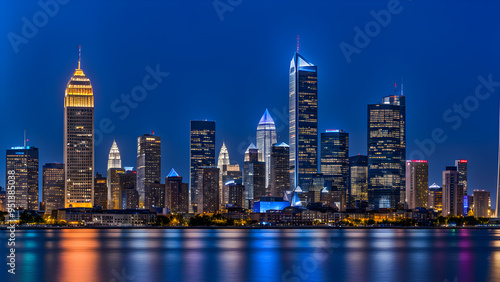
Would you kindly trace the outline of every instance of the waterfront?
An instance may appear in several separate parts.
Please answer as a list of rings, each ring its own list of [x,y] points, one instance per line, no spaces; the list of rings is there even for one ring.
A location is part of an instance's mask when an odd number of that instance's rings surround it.
[[[2,264],[2,281],[233,281],[441,281],[500,281],[500,230],[496,229],[67,229],[33,230],[21,229],[16,231],[16,275],[7,274],[7,264]],[[2,240],[2,256],[6,258],[8,249],[6,241]]]

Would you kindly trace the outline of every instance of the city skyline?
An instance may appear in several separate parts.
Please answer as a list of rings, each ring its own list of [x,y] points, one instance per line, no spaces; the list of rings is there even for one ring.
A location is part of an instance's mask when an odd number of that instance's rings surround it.
[[[191,104],[193,110],[188,118],[184,116],[178,119],[174,116],[168,114],[162,120],[163,124],[134,123],[141,111],[146,116],[155,114],[154,110],[162,110],[156,107],[152,111],[147,110],[149,104],[155,104],[161,94],[156,92],[169,92],[165,89],[160,91],[162,87],[173,82],[167,81],[169,77],[164,78],[158,89],[152,91],[144,102],[136,109],[130,109],[131,115],[122,121],[114,118],[116,129],[110,134],[103,134],[101,143],[96,146],[95,163],[96,167],[95,171],[104,174],[109,147],[115,137],[120,146],[124,166],[134,166],[135,150],[130,147],[130,143],[135,143],[134,138],[148,132],[154,131],[165,140],[163,146],[173,146],[166,148],[162,160],[162,178],[171,168],[175,167],[185,179],[188,179],[189,166],[187,165],[189,151],[185,141],[189,136],[189,120],[207,118],[217,120],[217,131],[215,152],[221,148],[222,139],[226,140],[227,147],[234,161],[239,163],[241,168],[243,163],[243,154],[239,147],[246,149],[250,143],[247,137],[255,139],[255,122],[260,116],[264,108],[271,108],[270,112],[277,124],[278,142],[288,143],[286,130],[288,117],[279,117],[279,114],[288,113],[282,109],[287,104],[286,95],[287,81],[283,79],[283,72],[286,76],[287,61],[294,50],[295,37],[281,39],[288,47],[278,51],[282,53],[270,63],[278,65],[280,74],[260,88],[270,87],[282,89],[275,96],[269,105],[254,105],[250,104],[244,106],[244,114],[238,117],[242,124],[241,130],[227,121],[231,118],[217,115],[221,108],[211,110],[203,109],[202,113],[193,114],[199,107],[203,106],[203,100]],[[475,116],[479,115],[485,120],[485,113],[481,113],[486,107],[487,116],[493,116],[496,123],[498,115],[498,103],[494,102],[488,103],[481,102],[479,111],[471,112],[471,117],[463,120],[463,125],[456,130],[450,129],[449,124],[438,118],[436,123],[427,122],[424,130],[418,122],[418,109],[423,101],[432,101],[421,90],[430,89],[415,85],[418,81],[424,84],[431,80],[417,80],[418,74],[408,75],[407,71],[400,70],[381,75],[373,75],[381,81],[373,85],[373,90],[368,90],[370,98],[347,100],[354,105],[359,118],[347,119],[342,113],[337,114],[329,108],[328,97],[336,95],[331,84],[322,89],[322,85],[329,82],[320,83],[318,92],[319,98],[319,134],[327,128],[342,128],[351,134],[350,155],[366,154],[366,139],[359,131],[366,131],[366,105],[379,102],[380,97],[389,95],[392,83],[400,81],[400,76],[405,76],[405,92],[408,96],[407,108],[408,118],[407,159],[410,159],[410,153],[418,148],[413,141],[430,138],[432,129],[445,125],[449,127],[443,128],[449,139],[442,144],[436,144],[436,152],[429,154],[429,176],[429,183],[440,183],[440,175],[447,165],[452,165],[455,159],[466,159],[470,161],[469,174],[469,181],[470,191],[477,189],[484,189],[492,192],[492,204],[496,196],[496,170],[489,176],[487,165],[497,168],[496,157],[486,157],[490,155],[496,155],[498,137],[492,138],[493,142],[487,142],[486,148],[493,147],[493,152],[477,158],[478,150],[473,148],[479,140],[474,141],[467,137],[457,142],[452,140],[455,134],[455,139],[471,129],[471,124],[480,129],[482,126]],[[41,127],[36,127],[36,120],[32,123],[18,126],[14,128],[11,124],[4,126],[8,136],[0,141],[3,147],[2,154],[10,147],[22,144],[22,131],[26,129],[28,133],[29,145],[35,146],[40,149],[40,166],[46,163],[55,162],[63,162],[61,149],[62,145],[61,131],[63,114],[59,106],[54,112],[50,108],[42,114],[55,129],[55,134],[42,134]],[[67,66],[71,68],[59,67],[58,72],[51,72],[55,79],[43,82],[43,93],[54,87],[60,89],[51,96],[45,97],[51,103],[60,104],[61,80],[68,80],[68,74],[74,67],[76,60],[76,47],[81,39],[73,38],[67,46],[63,46],[56,52],[62,52],[59,66]],[[121,91],[128,92],[141,81],[143,76],[149,72],[145,69],[149,66],[151,70],[156,70],[156,63],[163,59],[157,59],[141,66],[138,78],[130,77],[130,82],[124,90],[120,90],[111,95],[102,91],[94,90],[96,102],[95,108],[96,114],[96,127],[99,128],[98,122],[110,114],[110,105],[113,100],[119,97]],[[91,71],[103,66],[98,63],[99,59],[97,45],[82,42],[83,48],[82,68],[91,81],[94,88],[114,87],[119,81],[112,83],[106,82],[106,76],[100,76],[100,71]],[[332,60],[322,60],[320,54],[314,44],[321,40],[307,32],[298,32],[301,36],[301,49],[305,56],[320,68],[319,75],[328,68]],[[461,86],[471,91],[462,90],[457,95],[458,99],[442,103],[446,106],[435,108],[440,114],[444,112],[455,103],[459,103],[469,95],[474,94],[474,87],[479,83],[477,79],[478,75],[487,78],[491,71],[493,75],[492,81],[500,80],[491,69],[486,68],[480,69],[475,69],[474,74],[469,77],[464,76],[463,79],[468,81],[468,87]],[[377,47],[369,46],[357,57],[353,56],[353,62],[346,65],[351,67],[366,53],[372,53]],[[169,131],[168,125],[172,125],[168,118],[182,124],[182,129]],[[30,45],[22,46],[19,56],[25,54],[38,54],[33,50],[29,51]],[[160,64],[159,69],[164,72],[171,72],[173,76],[175,68]],[[218,102],[226,94],[216,95],[218,88],[210,88]],[[15,105],[15,99],[3,101],[4,106]],[[338,41],[351,40],[351,36],[337,36]],[[177,148],[174,144],[180,144],[182,139],[183,145],[179,146],[181,153],[173,153]],[[393,33],[389,30],[396,28],[391,25],[381,33]],[[259,52],[265,52],[268,47],[260,46]],[[469,143],[469,151],[461,149]],[[361,25],[365,22],[361,20],[353,25]],[[373,40],[372,46],[378,40],[383,38],[378,37]],[[24,96],[26,98],[36,100],[34,96]],[[245,9],[242,5],[235,13]],[[225,21],[235,20],[236,16],[229,18]],[[50,143],[61,144],[53,148]],[[368,17],[370,8],[363,14]],[[106,96],[112,100],[108,101],[102,100]],[[272,49],[273,55],[277,54],[277,50]],[[182,77],[183,73],[177,73],[177,77]],[[85,56],[87,47],[90,55]],[[436,97],[436,104],[439,104],[439,97]],[[364,84],[366,80],[362,78],[360,82]],[[449,84],[451,80],[447,82],[443,80],[443,84]],[[132,129],[133,133],[123,133]],[[498,136],[493,131],[490,136]],[[2,178],[1,187],[6,182]],[[240,131],[233,135],[232,130]],[[339,59],[338,63],[347,64]],[[240,85],[245,85],[243,81],[239,81]],[[247,142],[244,146],[240,146],[242,142]],[[356,96],[355,89],[351,95]],[[492,141],[484,137],[484,141]],[[96,99],[102,99],[99,104]],[[34,107],[29,104],[28,109]],[[110,83],[112,86],[103,86]],[[366,77],[368,81],[373,78]],[[23,112],[29,116],[29,112]],[[109,63],[108,68],[113,64]],[[323,50],[323,54],[328,51]],[[436,94],[432,88],[432,93]]]

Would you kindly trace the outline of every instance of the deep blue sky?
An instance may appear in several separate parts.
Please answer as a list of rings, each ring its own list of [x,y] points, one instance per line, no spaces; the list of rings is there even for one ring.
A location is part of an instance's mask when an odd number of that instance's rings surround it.
[[[107,156],[114,137],[117,141],[124,166],[136,166],[136,141],[138,136],[153,131],[163,139],[162,177],[173,167],[187,180],[189,172],[189,120],[206,118],[216,120],[217,156],[224,138],[232,161],[243,162],[243,150],[254,137],[257,124],[265,109],[269,108],[278,128],[278,141],[288,142],[288,67],[296,47],[296,36],[300,34],[300,54],[318,66],[319,130],[339,128],[350,133],[350,155],[366,154],[367,104],[380,102],[382,96],[393,93],[395,81],[399,84],[403,76],[407,107],[407,156],[417,148],[415,141],[430,138],[434,128],[442,128],[448,139],[437,146],[434,153],[425,156],[429,161],[429,182],[441,183],[441,171],[459,158],[469,159],[469,189],[485,189],[492,192],[492,204],[496,196],[496,177],[498,142],[498,111],[500,87],[463,121],[456,130],[442,118],[445,111],[475,93],[479,74],[500,82],[500,23],[498,19],[500,4],[495,1],[401,1],[402,12],[392,15],[390,22],[348,63],[339,46],[342,41],[354,46],[355,26],[362,28],[374,18],[369,12],[387,9],[387,1],[271,1],[244,0],[231,11],[224,12],[222,22],[211,1],[73,1],[59,6],[59,11],[24,44],[19,44],[17,54],[8,38],[10,31],[22,37],[23,17],[31,21],[42,8],[34,1],[1,1],[0,80],[1,89],[0,112],[0,171],[5,171],[5,149],[22,144],[24,130],[28,131],[29,145],[40,147],[40,164],[63,161],[63,106],[64,90],[77,65],[78,45],[82,45],[82,67],[94,87],[96,128],[103,118],[110,118],[116,128],[96,148],[96,171],[105,173]],[[171,74],[122,120],[111,109],[112,102],[142,83],[146,65]],[[4,187],[5,175],[1,173],[0,185]]]

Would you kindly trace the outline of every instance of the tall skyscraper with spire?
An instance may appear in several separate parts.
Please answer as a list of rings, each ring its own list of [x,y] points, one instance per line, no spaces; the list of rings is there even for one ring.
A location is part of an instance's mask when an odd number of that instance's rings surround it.
[[[117,209],[121,208],[121,199],[120,177],[121,173],[122,174],[126,172],[121,168],[121,158],[119,150],[115,140],[114,140],[110,150],[108,158],[107,173],[106,183],[108,194],[108,204],[110,209]]]
[[[271,166],[271,153],[272,145],[277,143],[276,127],[274,121],[268,111],[267,108],[264,113],[259,122],[257,129],[257,147],[260,151],[262,155],[263,159],[265,163],[265,186],[267,190],[269,187],[270,176]]]
[[[235,163],[230,165],[230,160],[228,151],[224,141],[223,142],[218,158],[217,166],[220,170],[219,185],[219,189],[220,203],[223,208],[228,203],[229,195],[229,191],[227,190],[225,185],[227,181],[233,180],[237,180],[242,178],[242,173],[241,173],[239,164]]]
[[[81,59],[79,55],[78,66],[66,87],[64,101],[64,149],[65,181],[65,207],[93,207],[94,173],[94,102],[93,91],[90,80],[86,77],[83,71],[80,67]]]
[[[290,156],[291,184],[293,187],[300,186],[307,192],[312,180],[312,176],[318,172],[318,113],[317,78],[317,67],[300,55],[297,51],[291,61],[289,71],[289,134]]]

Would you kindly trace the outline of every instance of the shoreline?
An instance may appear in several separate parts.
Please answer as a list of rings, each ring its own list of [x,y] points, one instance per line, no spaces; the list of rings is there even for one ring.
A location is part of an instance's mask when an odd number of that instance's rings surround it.
[[[97,226],[71,227],[45,227],[23,226],[16,226],[15,230],[47,230],[70,229],[136,229],[140,230],[147,229],[244,229],[253,230],[251,229],[273,230],[288,229],[286,230],[295,229],[299,230],[308,229],[336,229],[334,230],[341,229],[416,229],[414,230],[423,229],[500,229],[500,226],[462,226],[452,227],[430,226],[416,226],[394,227],[375,226],[347,227],[306,226],[274,226],[270,227],[230,226],[204,226],[194,227],[168,226],[164,227],[150,226],[103,226],[95,227]],[[1,226],[0,230],[8,230],[6,226]]]

